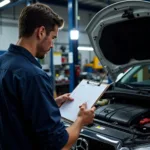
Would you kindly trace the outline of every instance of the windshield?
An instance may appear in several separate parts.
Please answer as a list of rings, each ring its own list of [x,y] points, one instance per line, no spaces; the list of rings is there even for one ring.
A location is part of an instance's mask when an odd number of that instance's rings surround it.
[[[124,85],[129,85],[135,87],[149,87],[150,89],[150,64],[146,64],[148,65],[141,65],[133,67],[117,82],[117,86],[120,87],[124,86],[125,87]]]

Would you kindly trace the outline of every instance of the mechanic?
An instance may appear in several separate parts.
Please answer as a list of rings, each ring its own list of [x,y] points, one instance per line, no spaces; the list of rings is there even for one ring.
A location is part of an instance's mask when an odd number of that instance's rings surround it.
[[[92,123],[94,116],[95,106],[88,110],[86,108],[86,104],[83,104],[80,108],[78,116],[75,122],[69,127],[65,128],[64,124],[61,121],[61,117],[60,113],[59,108],[66,100],[73,100],[69,96],[71,94],[65,94],[59,97],[54,100],[52,91],[53,92],[51,84],[52,82],[49,76],[42,70],[41,66],[35,58],[42,59],[53,46],[53,40],[57,37],[59,29],[63,28],[64,20],[58,15],[48,6],[40,3],[36,3],[31,5],[24,8],[21,13],[19,19],[19,39],[16,45],[11,44],[7,52],[0,57],[0,150],[58,150],[62,149],[65,150],[69,150],[78,138],[80,131],[83,127],[85,125]]]

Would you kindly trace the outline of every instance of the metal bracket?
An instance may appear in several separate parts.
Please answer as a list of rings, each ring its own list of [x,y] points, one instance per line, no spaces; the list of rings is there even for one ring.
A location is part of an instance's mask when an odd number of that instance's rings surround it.
[[[122,18],[134,19],[135,17],[133,13],[133,9],[132,8],[128,8],[130,9],[125,10],[122,16]]]

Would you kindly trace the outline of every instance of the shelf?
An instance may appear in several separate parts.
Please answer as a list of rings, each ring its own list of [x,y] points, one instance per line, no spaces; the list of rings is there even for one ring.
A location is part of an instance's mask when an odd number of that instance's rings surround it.
[[[57,83],[54,85],[59,86],[69,85],[69,83]]]
[[[58,65],[58,64],[54,66],[56,66],[67,65],[70,65],[70,63],[64,63],[60,64]]]
[[[66,93],[69,93],[69,80],[68,82],[56,83],[55,84],[55,88],[57,96],[59,96]]]
[[[68,52],[64,52],[60,54],[64,55],[68,55],[70,53]]]
[[[55,52],[54,50],[54,54],[56,54],[67,55],[70,53],[68,52]]]
[[[70,63],[62,63],[62,65],[70,65]]]

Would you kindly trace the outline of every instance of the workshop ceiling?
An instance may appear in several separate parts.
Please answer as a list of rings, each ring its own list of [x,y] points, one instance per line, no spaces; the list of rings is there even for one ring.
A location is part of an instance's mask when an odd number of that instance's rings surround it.
[[[122,0],[78,0],[79,4],[79,9],[89,10],[90,11],[94,11],[96,12],[110,4],[121,1]],[[43,2],[51,4],[59,5],[63,6],[67,6],[68,0],[50,0],[52,1],[48,0],[39,0],[39,2]]]
[[[80,11],[81,9],[91,11],[97,12],[101,9],[109,5],[109,4],[113,4],[113,3],[121,1],[122,0],[78,0],[79,7]],[[36,1],[48,4],[53,4],[55,5],[67,7],[68,5],[68,0],[32,0],[30,1],[36,2]],[[11,0],[11,1],[10,5],[6,6],[7,7],[0,8],[0,10],[4,10],[3,9],[18,5],[18,4],[28,1],[26,0]]]
[[[94,11],[96,12],[110,4],[120,1],[121,0],[78,0],[79,4],[78,2],[79,6],[79,9],[89,10],[90,11]],[[51,0],[53,1],[45,0],[39,0],[39,2],[44,2],[48,4],[52,4],[64,6],[67,6],[68,0]]]

